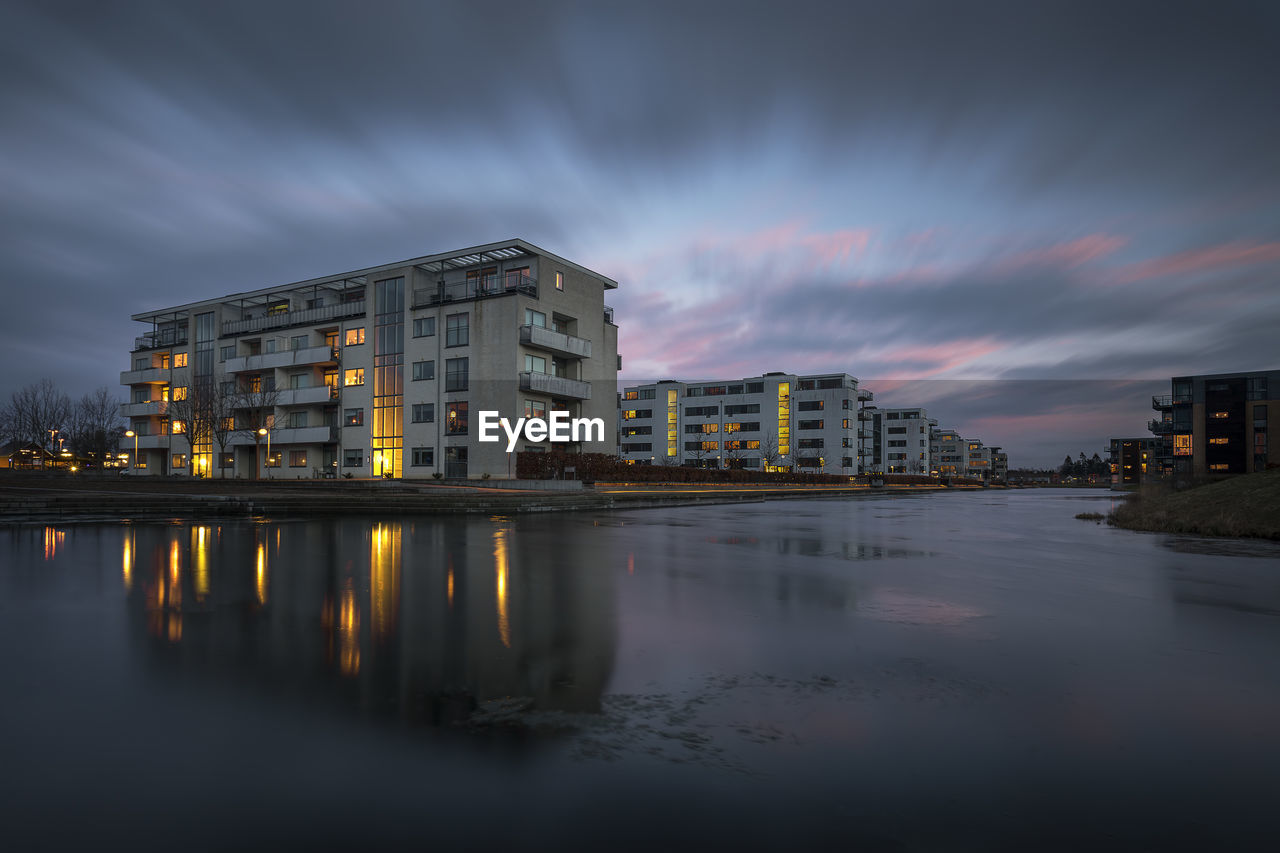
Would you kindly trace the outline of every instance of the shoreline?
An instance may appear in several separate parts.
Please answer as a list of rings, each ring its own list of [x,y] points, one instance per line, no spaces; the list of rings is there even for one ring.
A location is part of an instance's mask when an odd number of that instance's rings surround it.
[[[665,484],[597,483],[593,487],[571,490],[537,490],[434,483],[409,485],[396,481],[318,482],[310,481],[175,481],[57,480],[42,482],[32,477],[18,482],[0,482],[0,525],[56,523],[101,523],[208,518],[268,518],[333,517],[345,515],[414,515],[495,514],[592,510],[618,510],[675,506],[745,503],[787,499],[982,491],[983,486],[891,485],[873,488],[865,485]]]

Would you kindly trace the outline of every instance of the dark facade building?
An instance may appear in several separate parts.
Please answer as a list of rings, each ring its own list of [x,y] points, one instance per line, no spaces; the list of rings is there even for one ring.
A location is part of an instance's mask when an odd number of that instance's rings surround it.
[[[1157,454],[1161,451],[1162,437],[1139,437],[1135,438],[1114,438],[1110,439],[1109,459],[1112,486],[1135,486],[1161,475],[1161,470],[1157,460]]]
[[[1280,419],[1280,370],[1243,373],[1172,377],[1170,395],[1152,397],[1152,406],[1160,415],[1149,423],[1149,428],[1159,439],[1156,460],[1162,475],[1205,476],[1252,473],[1280,463],[1280,442],[1268,426]]]

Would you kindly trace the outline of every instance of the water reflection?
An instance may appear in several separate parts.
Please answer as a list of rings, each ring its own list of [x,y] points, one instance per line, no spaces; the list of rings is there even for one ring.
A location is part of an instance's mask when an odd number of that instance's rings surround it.
[[[508,520],[371,523],[353,522],[131,528],[122,539],[121,569],[131,620],[149,640],[151,664],[241,680],[247,676],[270,694],[287,687],[326,695],[334,705],[349,705],[414,722],[437,723],[457,721],[487,699],[528,696],[539,709],[597,711],[613,662],[616,629],[611,574],[592,574],[591,543],[550,542]]]

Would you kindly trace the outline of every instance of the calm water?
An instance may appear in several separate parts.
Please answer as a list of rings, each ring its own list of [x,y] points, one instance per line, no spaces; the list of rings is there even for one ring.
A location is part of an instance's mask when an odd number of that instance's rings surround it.
[[[1137,534],[1073,519],[1076,512],[1107,510],[1110,496],[1046,490],[492,518],[217,524],[72,525],[0,530],[0,646],[5,653],[0,808],[8,849],[132,846],[401,846],[419,849],[834,849],[877,850],[1275,849],[1274,805],[1280,798],[1280,546]]]

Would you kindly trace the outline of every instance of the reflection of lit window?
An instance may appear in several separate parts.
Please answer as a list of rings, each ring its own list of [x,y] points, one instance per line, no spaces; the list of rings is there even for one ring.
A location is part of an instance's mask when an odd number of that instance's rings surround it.
[[[345,386],[364,385],[364,373],[363,368],[353,368],[345,371],[344,382]]]
[[[1209,470],[1218,471],[1227,471],[1229,467],[1227,464],[1220,464],[1215,464],[1209,465]]]

